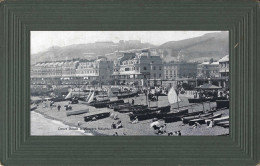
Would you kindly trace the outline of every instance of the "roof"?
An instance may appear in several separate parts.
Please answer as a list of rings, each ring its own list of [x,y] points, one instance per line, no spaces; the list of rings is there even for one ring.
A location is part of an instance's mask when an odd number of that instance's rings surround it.
[[[227,55],[225,56],[218,61],[220,62],[228,62],[229,60],[229,55]]]

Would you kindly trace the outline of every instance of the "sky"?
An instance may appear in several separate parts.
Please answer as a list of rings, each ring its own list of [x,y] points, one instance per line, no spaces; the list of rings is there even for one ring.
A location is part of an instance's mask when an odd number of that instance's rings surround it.
[[[31,31],[31,55],[40,52],[45,51],[49,48],[55,46],[59,46],[61,47],[76,44],[81,44],[94,43],[98,41],[112,41],[116,43],[120,40],[141,40],[142,43],[150,43],[154,45],[160,45],[166,42],[171,41],[176,41],[201,36],[207,33],[218,32],[220,31]]]

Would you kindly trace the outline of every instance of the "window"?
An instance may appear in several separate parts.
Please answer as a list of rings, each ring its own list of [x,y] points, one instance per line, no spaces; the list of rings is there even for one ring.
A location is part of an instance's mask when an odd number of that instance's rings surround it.
[[[129,68],[125,68],[125,71],[130,71],[130,69]]]
[[[162,67],[160,65],[159,70],[162,70]]]
[[[159,78],[161,78],[161,74],[159,74]]]
[[[154,73],[154,78],[156,78],[156,73]]]
[[[143,67],[143,70],[147,70],[147,68],[145,67]]]
[[[153,66],[153,70],[156,70],[156,66]]]

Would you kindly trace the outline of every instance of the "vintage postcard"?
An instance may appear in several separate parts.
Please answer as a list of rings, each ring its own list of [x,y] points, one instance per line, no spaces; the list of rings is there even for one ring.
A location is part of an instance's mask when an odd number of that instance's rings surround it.
[[[229,33],[225,31],[31,31],[31,135],[60,135],[105,136],[193,136],[212,135],[216,136],[229,135]]]

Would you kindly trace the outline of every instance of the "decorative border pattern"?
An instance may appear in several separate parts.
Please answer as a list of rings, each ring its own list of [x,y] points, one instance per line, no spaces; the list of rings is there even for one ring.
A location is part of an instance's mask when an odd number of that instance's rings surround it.
[[[178,1],[163,0],[159,1],[153,0],[133,0],[129,1],[119,0],[103,0],[95,1],[67,0],[47,1],[39,0],[7,0],[0,3],[0,43],[1,83],[0,90],[1,94],[0,103],[1,107],[0,114],[0,160],[5,165],[119,165],[152,165],[241,165],[256,165],[260,160],[260,112],[260,103],[256,100],[260,97],[259,80],[260,62],[259,57],[260,49],[259,44],[260,34],[259,30],[260,24],[260,16],[259,1],[238,1],[234,2],[222,1]],[[30,98],[30,34],[32,30],[144,30],[226,30],[230,31],[231,91],[230,136],[226,137],[139,137],[42,137],[30,136],[30,108],[29,104]]]

